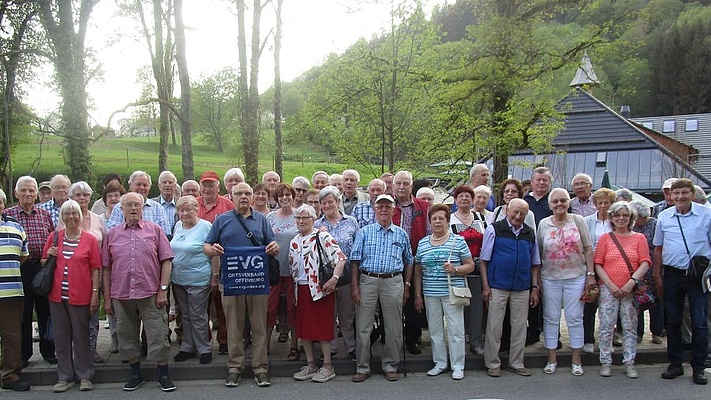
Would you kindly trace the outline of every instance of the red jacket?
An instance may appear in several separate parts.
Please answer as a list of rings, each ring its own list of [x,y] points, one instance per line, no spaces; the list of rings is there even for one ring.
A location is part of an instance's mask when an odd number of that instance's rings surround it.
[[[414,205],[414,215],[412,219],[412,225],[409,232],[406,231],[410,238],[411,247],[413,256],[416,254],[419,241],[427,235],[429,222],[428,217],[429,204],[425,201],[411,196],[411,199]],[[396,200],[396,208],[393,217],[393,223],[398,226],[401,226],[401,207],[400,202]]]
[[[78,245],[73,256],[67,261],[63,256],[63,244],[65,229],[58,231],[56,267],[53,282],[53,287],[48,296],[49,300],[56,303],[61,302],[61,286],[65,265],[68,265],[69,297],[69,304],[80,306],[90,305],[92,293],[92,283],[91,278],[92,270],[101,268],[101,255],[96,238],[91,234],[87,232],[83,232]],[[46,259],[48,250],[53,245],[54,233],[48,235],[47,240],[44,247],[42,259]]]

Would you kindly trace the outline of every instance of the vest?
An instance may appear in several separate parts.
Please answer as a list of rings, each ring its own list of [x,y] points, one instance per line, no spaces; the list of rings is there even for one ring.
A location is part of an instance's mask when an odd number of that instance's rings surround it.
[[[505,218],[492,224],[495,232],[495,237],[491,260],[487,264],[487,275],[490,287],[502,290],[513,291],[529,290],[531,286],[531,270],[532,264],[531,253],[535,244],[535,231],[524,223],[522,230],[517,237],[511,230]]]

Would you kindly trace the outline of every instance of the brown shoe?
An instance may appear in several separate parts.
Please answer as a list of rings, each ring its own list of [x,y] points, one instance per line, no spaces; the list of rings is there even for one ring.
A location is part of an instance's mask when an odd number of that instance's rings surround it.
[[[396,371],[385,371],[384,374],[386,380],[391,382],[396,381],[398,380],[398,376]]]
[[[517,368],[509,367],[509,371],[516,373],[518,375],[527,377],[532,375],[531,371],[524,367],[520,368]]]
[[[493,368],[489,368],[487,372],[488,375],[492,377],[496,377],[497,378],[501,376],[501,370],[499,367],[495,367]]]
[[[369,373],[356,373],[352,378],[352,382],[354,382],[358,383],[363,382],[371,376],[371,374]]]

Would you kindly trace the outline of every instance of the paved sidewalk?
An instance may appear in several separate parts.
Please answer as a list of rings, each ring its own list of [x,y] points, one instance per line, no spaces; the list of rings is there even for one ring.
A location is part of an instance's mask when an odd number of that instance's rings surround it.
[[[213,347],[213,360],[211,364],[201,365],[197,358],[179,363],[173,362],[173,356],[179,352],[179,346],[173,332],[171,348],[170,365],[171,377],[175,380],[225,379],[227,355],[219,355],[215,338]],[[99,354],[107,360],[101,364],[96,364],[94,383],[125,383],[130,377],[130,370],[127,364],[122,363],[118,354],[110,353],[110,337],[108,329],[104,329],[105,321],[101,320],[97,347]],[[289,343],[277,343],[278,334],[274,332],[270,346],[270,374],[275,377],[290,377],[306,363],[305,355],[301,353],[301,361],[286,361],[289,351]],[[48,363],[41,358],[37,342],[28,367],[23,372],[23,377],[33,385],[53,385],[57,381],[56,366]],[[405,363],[401,362],[400,372],[425,372],[433,366],[428,332],[424,330],[423,336],[422,354],[416,356],[406,352]],[[647,332],[638,347],[637,364],[666,363],[666,341],[659,345],[651,343],[651,333]],[[525,348],[526,366],[530,368],[541,369],[546,365],[546,352],[541,341]],[[571,353],[569,345],[567,327],[562,316],[561,321],[561,339],[563,347],[558,354],[559,371],[563,372],[569,369]],[[338,356],[333,361],[335,369],[339,375],[350,375],[355,373],[355,363],[349,359],[339,338]],[[484,369],[483,357],[471,353],[467,347],[466,370]],[[374,374],[380,373],[380,355],[382,351],[382,345],[379,340],[372,347],[372,370]],[[598,354],[596,345],[596,354],[583,354],[583,366],[596,372],[599,365]],[[148,380],[154,380],[155,363],[144,362],[144,374]],[[614,360],[618,365],[621,361],[621,348],[616,346]],[[252,376],[251,369],[247,368],[244,373],[245,378]],[[504,352],[501,358],[505,366],[507,356]],[[644,326],[650,326],[647,319]],[[320,351],[316,345],[318,355]]]

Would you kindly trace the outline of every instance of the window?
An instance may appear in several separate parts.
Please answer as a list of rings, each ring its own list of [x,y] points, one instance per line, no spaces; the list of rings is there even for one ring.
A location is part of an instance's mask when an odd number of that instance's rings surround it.
[[[663,128],[662,132],[664,133],[668,133],[675,132],[676,128],[675,127],[675,120],[664,120],[663,123]]]
[[[641,125],[648,129],[653,130],[654,128],[654,123],[651,121],[644,121],[646,122],[642,122]]]
[[[698,118],[690,118],[685,121],[685,131],[688,132],[693,132],[698,131]]]

